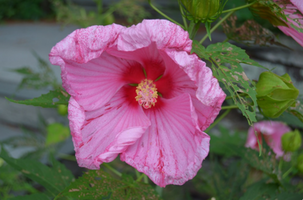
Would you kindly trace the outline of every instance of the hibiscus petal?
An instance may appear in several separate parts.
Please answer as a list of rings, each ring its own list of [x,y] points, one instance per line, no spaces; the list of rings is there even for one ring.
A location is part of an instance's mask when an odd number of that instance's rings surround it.
[[[161,100],[163,104],[159,110],[157,108],[146,110],[146,114],[150,119],[152,125],[147,129],[146,133],[124,152],[120,156],[121,159],[137,169],[137,170],[146,174],[153,182],[162,187],[166,186],[168,184],[174,184],[181,185],[188,180],[193,178],[201,167],[202,160],[208,155],[209,149],[209,143],[210,137],[199,129],[197,121],[197,117],[189,94],[183,94],[179,96],[168,100],[162,98]]]
[[[51,50],[49,55],[51,64],[58,65],[62,67],[67,60],[72,61],[79,63],[85,63],[100,56],[104,50],[106,50],[111,43],[114,42],[117,36],[125,27],[115,24],[105,26],[92,26],[85,29],[78,29],[73,32],[64,39],[55,45]]]
[[[84,29],[77,30],[72,33],[54,47],[53,47],[49,56],[52,64],[60,65],[62,73],[61,74],[63,86],[69,94],[73,96],[82,107],[86,110],[91,110],[99,108],[111,99],[110,98],[127,82],[122,78],[125,71],[129,69],[131,65],[135,65],[136,63],[113,57],[105,52],[109,44],[113,42],[122,27],[117,25],[113,25],[109,26],[95,26]]]
[[[301,0],[290,0],[292,4],[294,4],[303,15],[303,1]]]
[[[284,26],[278,26],[279,29],[286,35],[291,37],[299,44],[303,47],[303,33],[298,32],[298,31],[293,28],[289,28]],[[303,19],[302,22],[303,24]]]
[[[282,149],[281,143],[281,139],[282,135],[292,130],[282,122],[272,121],[262,121],[257,123],[256,123],[249,129],[248,134],[247,141],[245,145],[247,147],[253,148],[254,149],[258,149],[257,142],[257,138],[256,133],[260,133],[264,135],[265,139],[265,140],[279,158],[281,156],[285,153]]]
[[[71,131],[75,148],[76,156],[79,166],[91,169],[99,169],[99,165],[103,162],[110,162],[116,158],[118,154],[124,151],[129,146],[135,143],[137,139],[141,137],[142,135],[150,125],[150,120],[148,119],[139,105],[129,101],[127,95],[123,90],[120,90],[106,105],[99,109],[92,111],[85,111],[72,96],[69,103],[69,111],[68,109]]]
[[[165,75],[168,74],[173,77],[172,82],[172,95],[177,96],[185,92],[191,94],[193,104],[196,110],[197,116],[198,114],[199,125],[203,131],[212,123],[219,113],[221,109],[221,106],[226,96],[219,84],[217,79],[212,75],[212,71],[206,66],[205,62],[201,61],[195,54],[189,56],[186,52],[178,51],[173,51],[167,50],[161,53],[165,63],[166,69]]]
[[[135,26],[132,26],[126,29],[121,33],[117,39],[116,43],[118,51],[134,51],[141,48],[149,46],[153,43],[155,43],[158,49],[172,48],[176,50],[181,50],[189,52],[191,51],[191,46],[192,42],[189,38],[188,32],[184,31],[181,27],[173,23],[166,20],[143,20],[141,23]]]
[[[105,52],[98,58],[82,64],[66,62],[64,70],[66,79],[62,78],[64,87],[68,93],[72,95],[82,107],[86,110],[92,110],[97,109],[106,104],[117,91],[124,85],[129,82],[124,78],[124,74],[131,68],[139,64],[135,62],[117,58],[110,55]]]

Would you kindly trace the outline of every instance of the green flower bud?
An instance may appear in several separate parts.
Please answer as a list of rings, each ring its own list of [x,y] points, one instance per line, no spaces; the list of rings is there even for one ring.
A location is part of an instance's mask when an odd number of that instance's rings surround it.
[[[195,22],[200,21],[205,22],[210,19],[214,20],[220,15],[217,15],[217,14],[220,9],[220,0],[181,0],[182,3],[186,9],[188,13],[190,21],[192,18]]]
[[[300,172],[303,173],[303,154],[300,154],[297,159],[297,167]]]
[[[293,152],[297,150],[301,147],[301,142],[302,144],[300,132],[297,130],[296,130],[284,134],[281,139],[282,141],[282,147],[284,151],[289,152]]]
[[[275,118],[279,117],[287,108],[294,105],[297,98],[299,94],[299,90],[294,87],[292,83],[291,79],[288,74],[284,74],[283,76],[279,76],[273,73],[268,71],[269,72],[264,72],[260,74],[259,80],[256,86],[257,98],[257,102],[259,106],[262,110],[264,115],[268,117]]]
[[[57,106],[57,110],[60,115],[64,116],[68,114],[68,109],[67,105],[60,104]]]

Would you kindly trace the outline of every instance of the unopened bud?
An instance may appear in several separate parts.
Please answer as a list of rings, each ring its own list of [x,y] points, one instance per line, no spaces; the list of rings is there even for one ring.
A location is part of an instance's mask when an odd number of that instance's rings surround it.
[[[284,111],[295,103],[297,98],[299,94],[299,89],[295,88],[288,74],[284,74],[283,76],[279,76],[271,72],[264,72],[260,74],[259,80],[256,86],[257,98],[257,102],[259,106],[262,110],[264,115],[268,117],[275,118],[279,117]]]
[[[297,167],[299,171],[299,172],[303,173],[303,154],[300,154],[297,159]]]
[[[301,147],[301,142],[302,144],[300,132],[297,130],[296,130],[284,134],[281,139],[282,141],[282,147],[284,151],[289,152],[293,152],[297,150]]]
[[[208,19],[210,19],[215,16],[220,9],[220,0],[181,0],[182,3],[194,21],[205,21]]]

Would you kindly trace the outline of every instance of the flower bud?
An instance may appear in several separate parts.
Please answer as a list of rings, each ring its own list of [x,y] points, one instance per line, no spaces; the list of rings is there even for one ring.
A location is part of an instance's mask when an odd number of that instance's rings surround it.
[[[57,106],[57,110],[60,115],[64,116],[68,114],[68,109],[67,105],[60,104]]]
[[[303,154],[300,154],[297,159],[297,167],[300,172],[303,173]]]
[[[293,86],[292,82],[288,74],[284,74],[283,76],[279,76],[271,72],[267,71],[260,74],[259,80],[256,86],[257,98],[257,102],[259,106],[262,110],[264,115],[268,117],[275,118],[279,117],[285,110],[294,104],[299,94],[299,90]]]
[[[289,152],[293,152],[297,150],[301,147],[301,136],[299,131],[297,130],[296,130],[284,134],[281,139],[282,141],[282,147],[284,151]]]
[[[188,12],[191,17],[194,21],[200,21],[204,22],[213,17],[216,16],[217,13],[220,9],[220,0],[181,0],[182,3]]]

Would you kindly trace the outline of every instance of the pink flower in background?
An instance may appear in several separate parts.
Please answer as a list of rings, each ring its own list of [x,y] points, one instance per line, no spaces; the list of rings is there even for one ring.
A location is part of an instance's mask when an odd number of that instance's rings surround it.
[[[289,27],[282,26],[278,26],[279,29],[285,34],[292,37],[295,40],[302,46],[303,46],[303,0],[290,0],[288,4],[284,5],[281,4],[282,7],[286,7],[284,11],[289,21],[287,22],[288,26]],[[297,31],[295,28],[291,27],[291,24],[299,28],[301,28],[301,32]],[[276,0],[278,4],[279,4],[279,1]],[[283,3],[286,1],[282,1]],[[295,20],[295,21],[292,20],[296,19]]]
[[[225,95],[211,71],[196,55],[190,55],[192,41],[188,38],[188,34],[178,26],[166,20],[145,20],[138,25],[127,28],[115,24],[106,26],[94,26],[84,29],[76,30],[53,47],[49,56],[52,64],[60,66],[62,71],[61,75],[64,87],[71,96],[68,109],[68,116],[77,159],[79,166],[91,169],[99,169],[101,163],[113,161],[120,154],[120,159],[144,173],[153,181],[160,186],[164,187],[168,184],[175,184],[180,185],[194,177],[201,166],[203,160],[208,155],[210,138],[204,131],[214,120],[220,111]]]
[[[284,151],[282,150],[281,139],[282,135],[286,133],[291,131],[291,129],[285,124],[281,122],[273,121],[262,121],[256,123],[251,127],[249,128],[247,140],[245,146],[254,149],[258,150],[259,149],[257,140],[259,140],[262,144],[262,139],[261,135],[263,136],[266,142],[276,155],[276,157],[280,157],[284,155]]]

